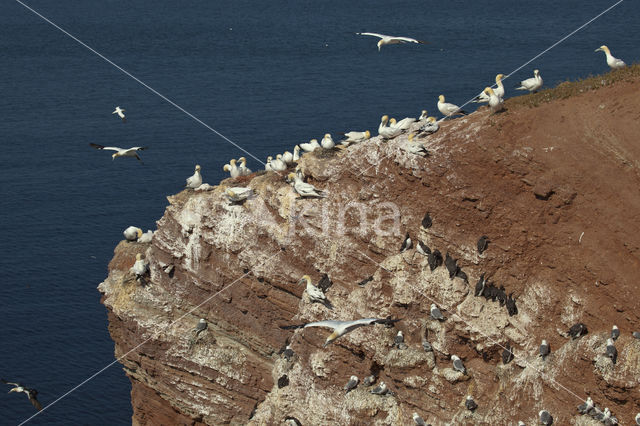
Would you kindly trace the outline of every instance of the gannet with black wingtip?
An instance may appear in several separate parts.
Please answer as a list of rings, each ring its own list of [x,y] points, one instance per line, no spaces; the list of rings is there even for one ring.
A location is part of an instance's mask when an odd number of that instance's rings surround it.
[[[137,252],[136,256],[136,260],[134,264],[130,269],[131,272],[135,274],[137,279],[141,278],[147,271],[148,269],[148,263],[143,259],[142,258],[142,254]]]
[[[345,139],[342,140],[340,144],[348,146],[351,144],[363,142],[371,137],[370,131],[367,130],[362,132],[356,131],[352,131],[344,133]]]
[[[240,203],[247,200],[253,193],[251,188],[239,187],[233,187],[225,189],[225,194],[232,203]]]
[[[112,160],[118,157],[135,157],[137,160],[142,161],[138,155],[138,151],[146,150],[149,147],[138,147],[124,148],[105,146],[93,143],[88,144],[94,148],[100,150],[107,150],[116,151],[112,156]]]
[[[534,72],[534,77],[521,81],[519,87],[516,87],[516,90],[527,90],[530,92],[536,92],[543,84],[543,80],[540,75],[539,70],[535,69]]]
[[[489,87],[485,87],[484,92],[489,98],[488,103],[490,110],[491,114],[501,111],[504,107],[503,103],[503,99],[499,97],[495,94],[494,90]]]
[[[439,125],[437,122],[436,118],[432,116],[428,117],[427,118],[427,122],[419,128],[418,133],[418,138],[423,137],[434,133],[438,131],[439,129]]]
[[[359,35],[371,36],[380,38],[377,44],[378,50],[380,51],[382,46],[391,44],[410,43],[429,44],[429,42],[419,40],[411,38],[405,37],[392,36],[376,33],[367,32],[355,33]]]
[[[502,81],[505,75],[501,74],[497,74],[495,78],[496,86],[498,86],[494,89],[492,88],[496,96],[497,96],[501,99],[505,98],[504,97],[505,91]],[[472,102],[481,103],[485,103],[489,101],[489,97],[483,89],[483,92],[475,98]]]
[[[196,165],[194,174],[190,177],[186,179],[186,188],[194,189],[199,187],[202,183],[202,177],[200,172],[201,168],[201,166],[200,165]]]
[[[143,235],[143,231],[139,228],[134,226],[130,226],[124,230],[123,234],[126,240],[129,241],[135,241]]]
[[[271,164],[272,170],[279,172],[284,171],[288,168],[287,167],[286,163],[282,160],[282,156],[281,154],[277,154],[275,159],[272,159]]]
[[[390,322],[396,322],[400,320],[396,320],[373,318],[364,318],[356,320],[350,321],[327,320],[309,323],[304,325],[286,326],[280,328],[287,329],[315,327],[324,327],[333,329],[333,331],[327,338],[323,346],[324,348],[341,336],[360,327],[375,324],[386,324]]]
[[[334,149],[335,145],[335,144],[330,134],[326,133],[321,141],[321,147],[326,150]]]
[[[392,127],[386,125],[389,121],[389,116],[385,115],[381,117],[381,122],[378,129],[379,135],[386,139],[391,139],[403,133],[403,130]]]
[[[26,394],[29,400],[32,404],[38,411],[42,411],[42,407],[40,403],[36,398],[38,393],[36,389],[32,389],[18,383],[6,381],[5,379],[0,379],[3,383],[8,384],[14,386],[8,393],[14,392],[19,393],[21,392]]]
[[[425,157],[429,157],[430,153],[422,143],[416,142],[413,141],[415,134],[409,134],[408,137],[408,141],[409,143],[403,146],[404,150],[412,154],[419,155]]]
[[[292,182],[294,189],[302,198],[307,197],[326,197],[323,191],[316,188],[312,184],[306,183],[303,181],[301,176],[297,173],[289,173],[288,177]]]
[[[292,164],[293,164],[294,161],[292,152],[286,151],[282,154],[282,159],[285,163],[288,166]]]
[[[123,122],[126,122],[126,118],[124,114],[125,109],[123,109],[118,106],[117,106],[113,112],[112,113],[112,114],[116,114],[120,117]]]
[[[248,168],[246,166],[246,161],[247,161],[245,157],[241,157],[237,160],[240,162],[240,165],[238,166],[240,173],[241,176],[249,175],[253,172]]]
[[[310,301],[313,303],[315,302],[320,303],[330,308],[331,308],[331,304],[326,297],[323,291],[312,283],[309,275],[304,275],[298,282],[298,284],[305,282],[306,284],[306,291]]]
[[[457,105],[445,102],[445,95],[439,95],[439,99],[437,105],[439,111],[446,117],[450,117],[457,114],[465,115],[468,113],[460,109]]]
[[[620,59],[616,58],[611,55],[610,50],[606,45],[603,45],[596,49],[595,52],[602,51],[606,54],[606,61],[608,65],[609,65],[611,69],[618,69],[622,68],[626,66],[625,62]]]
[[[320,145],[317,140],[318,139],[312,139],[307,143],[300,143],[299,145],[302,150],[306,152],[312,152],[316,149],[320,147]]]

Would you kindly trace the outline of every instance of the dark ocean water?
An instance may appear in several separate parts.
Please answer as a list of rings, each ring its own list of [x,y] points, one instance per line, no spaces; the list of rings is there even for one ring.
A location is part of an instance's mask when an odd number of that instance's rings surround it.
[[[500,0],[491,2],[273,1],[105,1],[73,0],[54,2],[39,0],[26,3],[261,159],[328,132],[375,129],[383,112],[399,118],[419,115],[421,108],[436,114],[437,95],[444,93],[449,101],[461,104],[492,83],[496,72],[508,73],[615,2],[586,0],[518,2]],[[135,225],[152,230],[167,205],[166,196],[180,191],[196,163],[202,164],[204,181],[215,184],[223,177],[222,165],[243,153],[66,36],[16,2],[4,0],[0,15],[0,139],[2,146],[0,176],[0,268],[3,272],[0,288],[0,376],[20,381],[38,389],[41,403],[48,404],[114,360],[114,347],[107,330],[107,318],[96,287],[107,275],[107,265],[125,227]],[[607,70],[604,54],[592,52],[603,43],[609,45],[614,55],[631,64],[640,58],[640,2],[627,0],[597,21],[528,66],[506,82],[507,96],[514,95],[513,85],[539,68],[547,86]],[[75,424],[110,425],[131,423],[130,385],[118,363],[33,419],[32,424],[63,425]],[[0,424],[18,424],[35,412],[24,395],[4,394],[0,386]],[[133,159],[111,161],[109,153],[92,150],[87,143],[122,146],[147,145],[143,166]],[[371,31],[430,40],[430,45],[386,46],[378,53],[375,38],[354,36],[355,31]],[[111,113],[117,104],[126,109],[129,121],[124,124]],[[259,169],[260,165],[250,158],[249,167]]]

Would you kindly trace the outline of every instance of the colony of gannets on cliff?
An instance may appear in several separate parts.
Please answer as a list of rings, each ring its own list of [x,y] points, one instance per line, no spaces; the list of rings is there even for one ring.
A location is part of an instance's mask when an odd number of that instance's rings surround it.
[[[137,152],[147,149],[147,147],[141,147],[121,148],[117,147],[105,146],[93,143],[88,144],[94,148],[100,150],[105,150],[116,151],[112,156],[112,160],[118,157],[135,157],[137,160],[142,161]]]
[[[358,32],[357,35],[371,36],[380,38],[377,44],[378,50],[380,51],[382,46],[391,44],[410,43],[428,44],[428,42],[415,39],[407,37],[391,36],[377,33],[367,32]]]
[[[606,61],[610,68],[613,69],[618,69],[622,68],[626,66],[625,62],[620,59],[616,58],[611,54],[610,49],[605,45],[603,45],[594,51],[596,52],[601,51],[605,53],[606,57]]]

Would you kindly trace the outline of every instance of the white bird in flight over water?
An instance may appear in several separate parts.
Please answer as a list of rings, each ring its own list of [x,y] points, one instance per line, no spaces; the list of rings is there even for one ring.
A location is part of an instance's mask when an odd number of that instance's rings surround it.
[[[543,80],[540,75],[539,70],[535,69],[534,72],[534,77],[521,81],[519,87],[516,87],[516,90],[527,90],[530,92],[536,92],[543,84]]]
[[[380,51],[382,46],[390,44],[410,43],[429,44],[429,42],[406,37],[392,36],[376,33],[367,32],[355,33],[359,35],[371,36],[380,38],[377,44],[378,50]]]
[[[42,406],[36,397],[38,392],[34,389],[27,388],[27,387],[18,383],[6,381],[5,379],[0,379],[3,383],[8,384],[14,386],[8,393],[14,392],[18,392],[16,393],[22,392],[26,394],[30,401],[33,405],[38,411],[42,410]]]
[[[611,69],[617,69],[622,68],[626,66],[625,62],[620,59],[616,58],[611,55],[610,50],[606,45],[602,45],[602,46],[595,50],[595,52],[601,51],[605,52],[606,56],[606,60]]]
[[[128,148],[110,147],[97,144],[93,143],[88,144],[95,149],[116,151],[112,156],[112,160],[118,157],[134,157],[140,161],[142,161],[137,152],[143,150],[147,149],[147,147],[134,147]]]
[[[123,122],[126,122],[126,118],[124,114],[125,109],[123,109],[118,106],[117,106],[113,112],[112,113],[112,114],[116,114],[121,118]]]

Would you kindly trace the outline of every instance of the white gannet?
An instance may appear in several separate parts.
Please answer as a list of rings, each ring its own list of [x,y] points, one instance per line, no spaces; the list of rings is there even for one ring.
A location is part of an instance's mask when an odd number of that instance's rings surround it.
[[[439,99],[437,105],[440,112],[446,117],[450,117],[457,114],[465,115],[468,113],[460,109],[461,108],[456,105],[450,103],[446,103],[444,95],[439,95]]]
[[[265,166],[265,170],[268,171],[274,171],[274,170],[271,163],[272,163],[273,156],[268,156],[266,160]]]
[[[117,106],[113,112],[112,113],[112,114],[116,114],[121,118],[123,122],[126,122],[126,118],[124,114],[125,109],[123,109],[118,106]]]
[[[194,189],[199,187],[202,183],[202,177],[200,172],[201,168],[200,165],[196,165],[194,174],[190,177],[186,179],[186,188]]]
[[[430,154],[429,152],[423,144],[418,142],[413,142],[413,137],[414,139],[415,134],[410,134],[408,137],[408,141],[409,143],[403,146],[404,150],[412,154],[419,155],[427,158]]]
[[[136,257],[136,261],[132,267],[131,266],[130,271],[136,275],[136,279],[141,277],[147,272],[148,266],[147,262],[143,259],[142,258],[142,254],[137,252]]]
[[[502,82],[504,75],[502,74],[497,74],[495,78],[496,85],[497,87],[493,90],[496,96],[500,98],[504,98],[504,92],[505,94],[504,86]],[[474,99],[473,102],[480,103],[485,103],[489,101],[489,97],[484,91]]]
[[[371,137],[369,129],[363,132],[355,131],[351,131],[344,134],[345,138],[340,143],[347,146],[354,143],[358,143],[368,139]]]
[[[328,132],[327,135],[326,133],[321,141],[321,147],[324,149],[332,149],[336,146],[330,134]]]
[[[430,314],[431,318],[432,318],[439,321],[444,321],[445,319],[443,315],[436,305],[432,302],[430,309]]]
[[[124,230],[123,234],[126,240],[131,241],[135,241],[143,235],[143,230],[134,226],[129,226]]]
[[[294,157],[292,153],[288,151],[285,151],[282,155],[282,160],[284,161],[286,165],[290,165],[293,164],[294,160]]]
[[[601,51],[605,52],[606,56],[606,61],[608,65],[609,65],[611,69],[617,69],[622,68],[626,66],[625,62],[620,59],[616,58],[611,55],[610,50],[606,45],[602,45],[602,46],[595,50],[595,52]]]
[[[298,162],[300,158],[300,147],[301,146],[297,145],[294,147],[293,158],[293,162]]]
[[[437,122],[436,118],[432,116],[428,117],[427,116],[427,121],[424,125],[419,128],[419,133],[418,137],[426,136],[434,133],[438,131],[439,129],[439,125]]]
[[[407,130],[410,128],[411,124],[417,121],[419,121],[415,118],[408,117],[403,119],[402,119],[396,123],[390,124],[390,127],[393,127],[397,128],[401,130]]]
[[[241,174],[240,169],[237,167],[235,159],[231,159],[229,164],[225,164],[223,168],[223,170],[230,173],[231,178],[236,178],[240,176]]]
[[[484,92],[489,98],[488,103],[490,109],[491,115],[499,111],[503,110],[504,107],[502,98],[498,97],[495,93],[494,90],[489,87],[485,87]]]
[[[516,90],[527,90],[530,92],[536,92],[543,84],[543,80],[540,76],[539,70],[535,69],[534,72],[534,77],[521,81],[519,87],[516,87]]]
[[[233,187],[225,189],[225,194],[232,203],[239,203],[247,200],[253,193],[251,188],[239,187]]]
[[[94,148],[100,150],[107,150],[116,151],[112,156],[112,160],[118,157],[134,157],[140,161],[142,161],[137,152],[148,148],[146,147],[136,147],[126,148],[113,147],[105,146],[93,143],[88,144]]]
[[[375,324],[392,324],[400,320],[398,319],[394,320],[389,318],[385,319],[373,318],[366,318],[350,321],[327,320],[315,322],[302,325],[286,326],[280,328],[287,329],[315,327],[324,327],[333,329],[333,331],[327,338],[323,346],[325,347],[338,338],[349,332],[350,332],[360,327]]]
[[[32,404],[38,411],[42,411],[42,407],[40,403],[36,398],[38,393],[36,389],[32,389],[18,383],[6,381],[5,379],[0,379],[3,383],[8,384],[13,386],[13,388],[9,390],[8,394],[14,392],[18,393],[22,392],[26,394],[29,400]]]
[[[151,243],[153,238],[154,232],[150,230],[147,231],[147,232],[143,234],[138,238],[138,242],[143,243]]]
[[[387,126],[389,119],[387,115],[381,117],[381,122],[378,129],[379,135],[386,139],[390,139],[395,137],[401,134],[403,130]]]
[[[427,110],[423,110],[422,109],[421,114],[418,120],[423,120],[428,118],[428,115]]]
[[[313,152],[315,149],[320,147],[320,145],[317,140],[318,139],[312,139],[307,143],[300,143],[299,145],[302,150],[306,152]]]
[[[358,383],[358,377],[354,375],[352,375],[347,383],[344,387],[343,389],[347,392],[344,393],[347,393],[356,388],[356,387]]]
[[[323,191],[316,188],[311,184],[303,182],[302,177],[297,173],[291,173],[287,176],[292,182],[295,191],[299,194],[301,198],[308,197],[326,197]]]
[[[457,371],[458,371],[466,375],[466,369],[463,364],[460,358],[456,355],[451,355],[451,359],[453,364],[453,368]]]
[[[246,161],[247,161],[245,157],[241,157],[237,160],[241,163],[240,164],[238,167],[240,172],[240,175],[245,176],[245,175],[249,175],[253,172],[248,168],[246,166]]]
[[[377,44],[378,50],[380,51],[382,46],[390,44],[411,43],[428,44],[429,42],[418,40],[412,38],[404,37],[392,36],[376,33],[367,32],[355,33],[359,35],[371,36],[380,38]]]
[[[331,309],[332,307],[329,301],[326,297],[323,291],[312,283],[309,275],[304,275],[298,282],[298,284],[302,283],[306,283],[306,291],[309,298],[312,303],[316,302],[324,305]]]
[[[272,171],[273,170],[277,172],[284,171],[288,168],[287,167],[286,163],[282,160],[282,155],[277,153],[276,158],[277,159],[272,159],[271,164]]]

